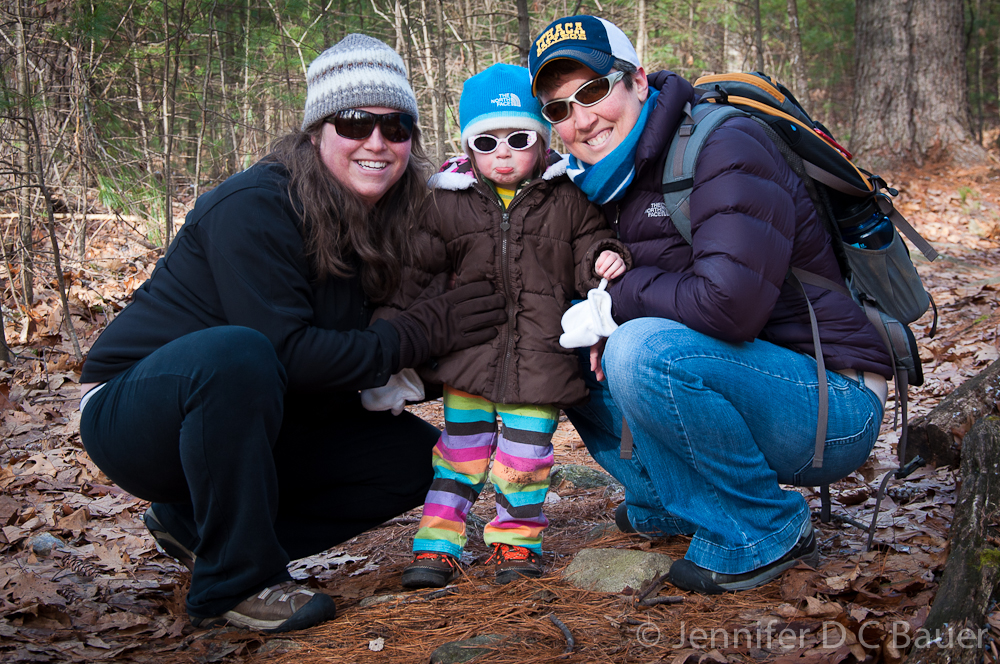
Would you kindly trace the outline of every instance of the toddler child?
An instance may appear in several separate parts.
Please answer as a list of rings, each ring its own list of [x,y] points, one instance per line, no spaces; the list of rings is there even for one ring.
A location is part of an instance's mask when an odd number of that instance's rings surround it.
[[[443,587],[455,576],[466,541],[466,514],[486,482],[491,456],[496,453],[489,477],[496,489],[496,517],[484,529],[485,543],[492,545],[498,583],[542,575],[542,532],[548,523],[542,511],[553,460],[552,438],[561,408],[580,403],[587,397],[576,353],[559,346],[560,319],[574,297],[596,286],[602,276],[613,280],[626,272],[627,251],[607,226],[603,215],[565,175],[566,160],[548,149],[551,131],[531,93],[528,69],[498,63],[466,81],[460,101],[461,145],[467,156],[452,158],[429,182],[432,192],[421,211],[414,261],[393,306],[409,304],[437,275],[448,274],[456,286],[487,279],[506,297],[508,318],[493,341],[439,358],[421,372],[426,381],[443,383],[445,428],[433,452],[434,478],[413,545],[415,560],[403,570],[402,585],[409,588]]]

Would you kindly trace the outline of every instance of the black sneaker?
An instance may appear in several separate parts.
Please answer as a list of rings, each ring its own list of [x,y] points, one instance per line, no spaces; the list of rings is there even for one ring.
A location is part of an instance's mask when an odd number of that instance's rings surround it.
[[[493,552],[487,562],[495,561],[497,565],[495,576],[497,584],[506,584],[521,578],[540,578],[544,572],[542,557],[526,547],[496,543]]]
[[[635,534],[638,532],[631,523],[628,517],[627,508],[627,503],[623,501],[616,508],[614,517],[615,519],[615,524],[622,533],[631,534]]]
[[[220,616],[208,618],[190,618],[195,627],[205,627],[229,625],[269,633],[285,632],[307,628],[335,617],[335,603],[330,596],[310,590],[294,581],[290,580],[264,589],[248,598]]]
[[[430,551],[416,553],[414,561],[405,568],[402,575],[401,584],[404,588],[416,589],[421,588],[440,588],[445,586],[459,574],[459,564],[457,559],[449,554]]]
[[[643,538],[651,540],[655,537],[648,533],[639,532],[631,523],[628,516],[627,504],[624,500],[616,509],[614,515],[616,527],[624,534],[632,534],[637,535]]]
[[[176,559],[189,570],[193,570],[197,557],[193,552],[183,545],[164,528],[156,517],[152,507],[149,507],[143,517],[144,523],[160,550],[167,555]]]
[[[741,574],[724,574],[705,569],[686,559],[678,560],[672,564],[667,578],[668,582],[680,589],[705,594],[717,594],[752,589],[770,582],[801,561],[813,567],[817,567],[819,560],[818,546],[812,525],[809,524],[808,532],[800,537],[794,548],[777,560],[760,568]]]

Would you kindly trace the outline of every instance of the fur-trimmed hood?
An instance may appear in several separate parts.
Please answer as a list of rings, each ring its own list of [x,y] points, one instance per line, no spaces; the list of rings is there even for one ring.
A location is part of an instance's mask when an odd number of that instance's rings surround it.
[[[466,155],[459,155],[448,159],[442,166],[439,171],[429,178],[428,185],[431,189],[442,189],[454,191],[458,191],[471,188],[477,180],[471,159]],[[546,153],[547,167],[541,177],[544,180],[552,180],[565,174],[568,163],[568,156],[564,156],[554,150],[550,149]]]

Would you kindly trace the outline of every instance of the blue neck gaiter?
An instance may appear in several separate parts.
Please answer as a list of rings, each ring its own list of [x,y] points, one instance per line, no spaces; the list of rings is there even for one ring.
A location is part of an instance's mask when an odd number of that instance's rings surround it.
[[[567,171],[568,176],[587,196],[590,201],[602,205],[622,197],[635,174],[635,155],[639,139],[645,127],[650,112],[655,106],[659,91],[652,88],[634,127],[619,146],[595,164],[590,165],[580,161],[574,156],[570,156]]]

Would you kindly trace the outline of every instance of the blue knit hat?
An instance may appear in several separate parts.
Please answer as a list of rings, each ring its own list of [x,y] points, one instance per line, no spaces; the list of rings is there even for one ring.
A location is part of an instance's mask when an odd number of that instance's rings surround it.
[[[467,152],[469,139],[479,134],[500,129],[527,129],[536,131],[547,147],[550,141],[550,124],[542,117],[540,103],[531,93],[530,77],[527,68],[501,63],[492,66],[470,78],[464,84],[459,107],[462,150]]]

